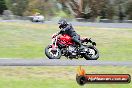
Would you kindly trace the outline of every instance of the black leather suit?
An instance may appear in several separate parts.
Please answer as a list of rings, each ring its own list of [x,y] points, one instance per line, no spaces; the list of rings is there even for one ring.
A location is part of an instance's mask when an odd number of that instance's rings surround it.
[[[71,24],[66,24],[68,25],[64,25],[66,26],[62,28],[61,25],[59,28],[61,29],[59,33],[57,34],[68,34],[71,38],[72,36],[72,40],[77,44],[80,46],[81,46],[80,36],[76,33]]]

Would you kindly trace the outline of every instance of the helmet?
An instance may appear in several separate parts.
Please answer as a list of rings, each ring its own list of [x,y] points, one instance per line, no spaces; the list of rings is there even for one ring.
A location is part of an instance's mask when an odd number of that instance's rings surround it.
[[[66,20],[64,19],[60,19],[58,23],[60,26],[59,25],[60,30],[61,28],[65,28],[68,24]]]

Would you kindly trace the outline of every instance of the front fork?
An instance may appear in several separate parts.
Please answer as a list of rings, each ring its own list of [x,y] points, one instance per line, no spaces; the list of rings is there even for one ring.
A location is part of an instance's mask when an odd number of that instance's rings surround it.
[[[55,49],[59,46],[57,46],[57,41],[58,37],[57,36],[53,39],[52,40],[52,45],[51,43],[52,47],[52,50],[57,50]]]

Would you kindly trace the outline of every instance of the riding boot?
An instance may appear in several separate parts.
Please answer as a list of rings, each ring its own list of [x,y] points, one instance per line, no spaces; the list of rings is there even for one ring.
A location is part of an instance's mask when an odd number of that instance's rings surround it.
[[[81,40],[80,42],[77,38],[73,38],[73,41],[77,44],[79,45],[81,51],[83,51],[83,49],[86,48],[82,45]]]

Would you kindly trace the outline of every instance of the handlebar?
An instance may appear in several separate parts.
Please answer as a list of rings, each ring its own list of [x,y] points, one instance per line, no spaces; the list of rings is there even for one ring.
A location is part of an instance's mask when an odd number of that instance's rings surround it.
[[[91,40],[91,38],[88,39],[87,37],[85,40],[86,44],[90,42],[90,44],[91,42],[93,46],[96,46],[96,43]]]

